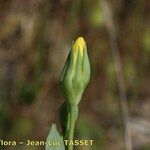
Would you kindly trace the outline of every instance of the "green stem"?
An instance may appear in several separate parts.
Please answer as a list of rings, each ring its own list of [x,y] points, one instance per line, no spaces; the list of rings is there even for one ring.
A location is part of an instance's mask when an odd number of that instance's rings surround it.
[[[78,115],[78,106],[74,106],[70,108],[70,122],[68,134],[68,139],[69,141],[74,139],[74,135],[75,125]],[[68,144],[68,150],[73,150],[73,145],[72,144]]]

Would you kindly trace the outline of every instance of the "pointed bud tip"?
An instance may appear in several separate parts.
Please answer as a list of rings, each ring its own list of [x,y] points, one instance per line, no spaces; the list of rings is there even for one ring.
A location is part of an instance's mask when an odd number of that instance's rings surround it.
[[[85,47],[85,41],[83,37],[78,37],[74,44],[74,46],[79,49],[80,49],[81,54],[83,54],[83,51]]]
[[[84,45],[85,43],[85,41],[83,37],[78,37],[76,41],[74,42],[80,45]]]
[[[83,37],[78,37],[74,44],[73,43],[74,57],[74,64],[75,64],[77,57],[79,51],[80,53],[82,58],[83,54],[83,52],[86,46],[86,45],[85,41]]]

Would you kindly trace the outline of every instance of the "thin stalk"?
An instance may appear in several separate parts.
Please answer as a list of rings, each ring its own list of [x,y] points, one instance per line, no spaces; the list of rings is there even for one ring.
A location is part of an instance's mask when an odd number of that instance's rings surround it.
[[[104,0],[101,0],[100,3],[104,20],[104,22],[106,26],[108,33],[109,36],[111,49],[115,65],[117,78],[118,85],[119,89],[120,101],[122,114],[122,118],[124,126],[125,145],[125,149],[127,150],[131,150],[133,149],[132,140],[132,135],[131,130],[129,125],[130,119],[128,107],[127,100],[125,85],[124,77],[123,73],[122,64],[119,52],[119,48],[117,40],[117,34],[114,22],[113,20],[112,11],[110,7],[108,2]]]
[[[70,108],[70,122],[68,134],[68,139],[69,141],[74,139],[74,135],[75,125],[78,115],[78,106],[74,106]],[[73,145],[72,144],[68,144],[68,150],[73,150]]]

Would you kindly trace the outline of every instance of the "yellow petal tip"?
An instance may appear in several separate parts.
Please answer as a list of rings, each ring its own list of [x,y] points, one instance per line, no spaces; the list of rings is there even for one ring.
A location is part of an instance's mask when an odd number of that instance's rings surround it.
[[[77,57],[79,51],[80,53],[82,58],[83,54],[83,52],[86,46],[85,41],[83,37],[78,37],[74,44],[73,43],[74,57],[74,64],[75,64]]]

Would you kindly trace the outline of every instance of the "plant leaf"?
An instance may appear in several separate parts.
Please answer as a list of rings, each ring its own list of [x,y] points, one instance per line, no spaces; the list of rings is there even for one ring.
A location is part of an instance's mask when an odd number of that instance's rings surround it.
[[[65,150],[64,141],[63,142],[63,137],[61,136],[60,135],[57,130],[57,128],[55,124],[52,124],[49,134],[47,138],[45,150]]]

